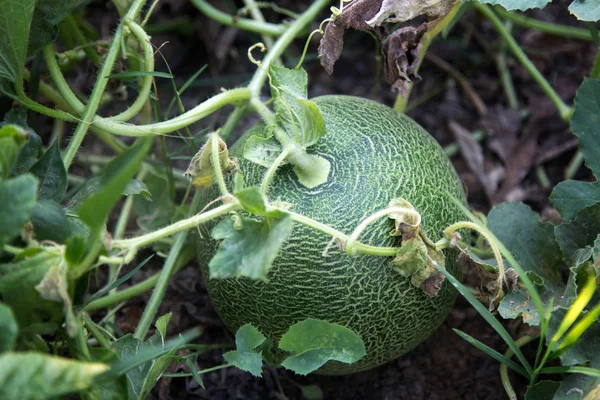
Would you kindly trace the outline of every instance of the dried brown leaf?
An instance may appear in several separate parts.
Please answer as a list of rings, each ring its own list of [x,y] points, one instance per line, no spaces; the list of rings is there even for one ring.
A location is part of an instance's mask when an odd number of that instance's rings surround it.
[[[477,177],[483,187],[483,188],[486,195],[490,200],[498,188],[489,177],[484,165],[484,157],[482,147],[472,136],[470,132],[455,121],[450,121],[449,126],[459,145],[461,153],[469,168]]]
[[[386,27],[373,27],[367,24],[366,20],[374,17],[381,7],[382,0],[355,0],[344,6],[341,14],[332,22],[325,27],[323,36],[321,39],[318,51],[318,56],[322,65],[330,75],[333,71],[333,66],[340,56],[343,48],[343,36],[346,29],[365,30],[373,31],[381,40],[387,33]]]
[[[406,97],[411,82],[420,80],[421,78],[417,72],[420,61],[419,55],[423,43],[421,43],[423,35],[426,31],[426,23],[416,28],[410,27],[399,28],[386,38],[382,47],[384,58],[384,67],[386,79],[392,86],[396,90],[404,97]]]
[[[385,22],[390,23],[406,22],[425,14],[429,18],[436,20],[448,14],[455,4],[457,0],[383,0],[379,12],[371,19],[366,22],[371,26],[378,26]]]

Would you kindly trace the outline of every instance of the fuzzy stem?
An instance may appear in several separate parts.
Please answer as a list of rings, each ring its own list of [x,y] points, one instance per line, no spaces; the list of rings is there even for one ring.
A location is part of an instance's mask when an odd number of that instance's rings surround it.
[[[260,189],[261,193],[266,194],[268,190],[270,183],[274,176],[277,170],[289,155],[292,150],[292,147],[285,147],[281,153],[278,156],[273,163],[268,169],[265,174],[262,181]]]
[[[279,25],[265,22],[256,21],[251,19],[235,17],[227,14],[215,8],[207,2],[203,0],[192,0],[192,2],[199,11],[208,17],[222,24],[236,27],[242,30],[248,31],[270,36],[280,36],[286,32],[287,27],[283,25]]]
[[[480,226],[472,222],[466,221],[461,221],[451,225],[444,230],[444,234],[447,238],[451,238],[452,234],[456,231],[460,229],[471,229],[477,232],[482,236],[485,237],[489,244],[492,249],[495,258],[498,264],[499,277],[498,278],[500,291],[502,289],[502,285],[505,281],[505,268],[503,262],[502,256],[498,248],[490,238],[487,231],[483,230]]]
[[[573,108],[567,105],[561,98],[531,61],[510,33],[506,29],[502,22],[490,7],[479,3],[475,2],[474,7],[487,18],[488,18],[496,30],[506,42],[508,47],[516,58],[535,80],[546,95],[552,102],[558,110],[561,117],[564,121],[568,121],[571,117],[573,112]]]
[[[159,276],[158,280],[138,325],[135,330],[134,337],[140,340],[144,339],[148,330],[152,323],[165,294],[170,280],[176,269],[176,262],[179,255],[185,244],[189,230],[183,230],[177,236],[170,250],[164,265]],[[196,192],[189,209],[189,214],[193,214],[200,204],[201,198],[200,194]]]
[[[116,240],[112,242],[113,247],[124,249],[139,248],[155,242],[161,239],[204,223],[217,217],[242,208],[237,200],[233,200],[229,202],[213,209],[177,222],[158,230],[138,237],[127,239]]]
[[[569,38],[585,40],[592,40],[590,32],[585,29],[573,27],[546,22],[531,18],[519,13],[510,12],[501,7],[497,7],[493,10],[502,17],[513,22],[518,25],[546,33]]]
[[[347,244],[349,236],[342,232],[335,229],[328,225],[319,222],[303,215],[282,208],[274,207],[273,208],[289,215],[294,222],[300,223],[306,226],[324,233]],[[363,243],[355,242],[353,246],[357,254],[365,254],[377,256],[395,256],[398,250],[397,248],[389,247],[380,247],[362,244]]]
[[[236,88],[218,94],[212,97],[190,110],[170,120],[146,125],[131,125],[121,123],[107,119],[98,118],[94,120],[94,124],[99,123],[103,130],[106,130],[114,134],[126,136],[146,136],[158,134],[167,134],[187,126],[202,119],[227,105],[249,100],[251,96],[251,92],[245,88]]]
[[[65,19],[66,26],[70,29],[73,34],[75,39],[86,55],[94,64],[99,65],[101,60],[99,55],[96,52],[91,46],[87,46],[88,40],[83,33],[79,27],[74,17],[70,13]]]
[[[282,53],[286,50],[290,43],[303,29],[307,25],[314,19],[322,8],[328,4],[329,0],[315,0],[313,4],[292,23],[279,38],[268,52],[253,77],[248,87],[252,92],[253,96],[258,97],[262,87],[266,79],[269,67],[274,61],[280,57]],[[191,0],[195,3],[200,2],[200,0]]]
[[[511,384],[508,374],[508,369],[506,364],[500,364],[500,374],[502,383],[505,390],[510,400],[517,400],[517,396]],[[515,344],[520,348],[529,343],[537,337],[535,336],[523,336],[515,341]],[[510,348],[504,354],[508,359],[512,358],[514,353]]]
[[[63,157],[65,168],[68,172],[68,170],[87,132],[87,131],[95,116],[106,87],[111,72],[119,52],[120,43],[123,37],[123,33],[125,20],[134,20],[139,14],[146,0],[134,0],[123,20],[117,28],[103,64],[100,70],[95,84],[82,117],[68,145]]]
[[[210,138],[211,144],[211,158],[213,169],[214,174],[220,190],[222,197],[229,197],[230,195],[225,182],[223,175],[222,168],[219,156],[219,136],[217,133],[213,133]]]
[[[355,243],[360,235],[368,225],[383,217],[388,216],[391,214],[401,214],[410,216],[416,220],[413,226],[419,226],[421,222],[421,217],[419,213],[413,209],[401,207],[390,207],[379,211],[371,215],[362,221],[355,229],[346,242],[346,252],[351,255],[356,254]]]

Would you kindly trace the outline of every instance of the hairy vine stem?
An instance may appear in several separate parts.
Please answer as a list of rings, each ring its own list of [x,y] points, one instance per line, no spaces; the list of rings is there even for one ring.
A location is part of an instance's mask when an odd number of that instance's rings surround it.
[[[65,168],[68,170],[87,132],[87,131],[95,116],[106,87],[110,75],[120,49],[119,46],[122,39],[126,20],[134,20],[136,19],[145,3],[145,0],[134,0],[131,5],[123,20],[119,25],[116,30],[102,66],[99,73],[93,89],[81,119],[68,145],[63,157]]]
[[[558,110],[561,117],[564,121],[568,121],[571,117],[573,113],[573,108],[567,105],[561,98],[531,61],[513,37],[508,31],[500,19],[489,6],[475,2],[474,7],[490,21],[496,30],[507,44],[512,53],[538,84],[542,90]]]

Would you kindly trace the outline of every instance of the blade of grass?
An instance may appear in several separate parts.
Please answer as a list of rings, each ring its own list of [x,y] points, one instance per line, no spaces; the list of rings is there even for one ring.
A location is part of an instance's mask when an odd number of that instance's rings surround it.
[[[452,330],[460,336],[460,337],[468,342],[478,349],[482,351],[491,357],[510,368],[517,373],[521,375],[526,378],[529,378],[529,376],[525,370],[518,364],[507,357],[488,346],[464,332],[457,329]]]
[[[573,373],[586,375],[600,378],[600,369],[590,368],[591,367],[573,366],[564,366],[562,367],[547,367],[542,369],[541,372],[547,374],[554,374]]]
[[[122,277],[118,279],[110,285],[102,289],[90,296],[87,300],[80,308],[83,308],[92,302],[104,296],[108,293],[113,289],[117,288],[128,280],[134,275],[155,256],[152,254],[140,263],[132,270],[128,273]]]
[[[128,71],[130,72],[125,72],[113,74],[108,76],[107,79],[127,79],[145,76],[151,76],[161,78],[173,79],[173,75],[164,72],[152,71]]]
[[[517,357],[529,375],[533,372],[532,368],[527,360],[515,342],[507,331],[482,303],[478,301],[470,291],[465,287],[444,268],[443,268],[436,262],[430,258],[430,259],[438,270],[444,274],[449,281],[467,300],[494,329],[500,336]]]

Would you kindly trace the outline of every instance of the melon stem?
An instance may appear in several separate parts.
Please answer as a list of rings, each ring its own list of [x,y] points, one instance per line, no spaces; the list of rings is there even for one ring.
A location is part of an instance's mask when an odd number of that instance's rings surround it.
[[[379,211],[371,215],[362,221],[350,236],[346,243],[346,252],[351,255],[355,255],[357,253],[356,242],[361,233],[365,230],[368,225],[383,217],[393,214],[400,214],[412,217],[417,221],[413,226],[419,226],[421,221],[421,217],[419,213],[412,209],[401,207],[390,207]]]

